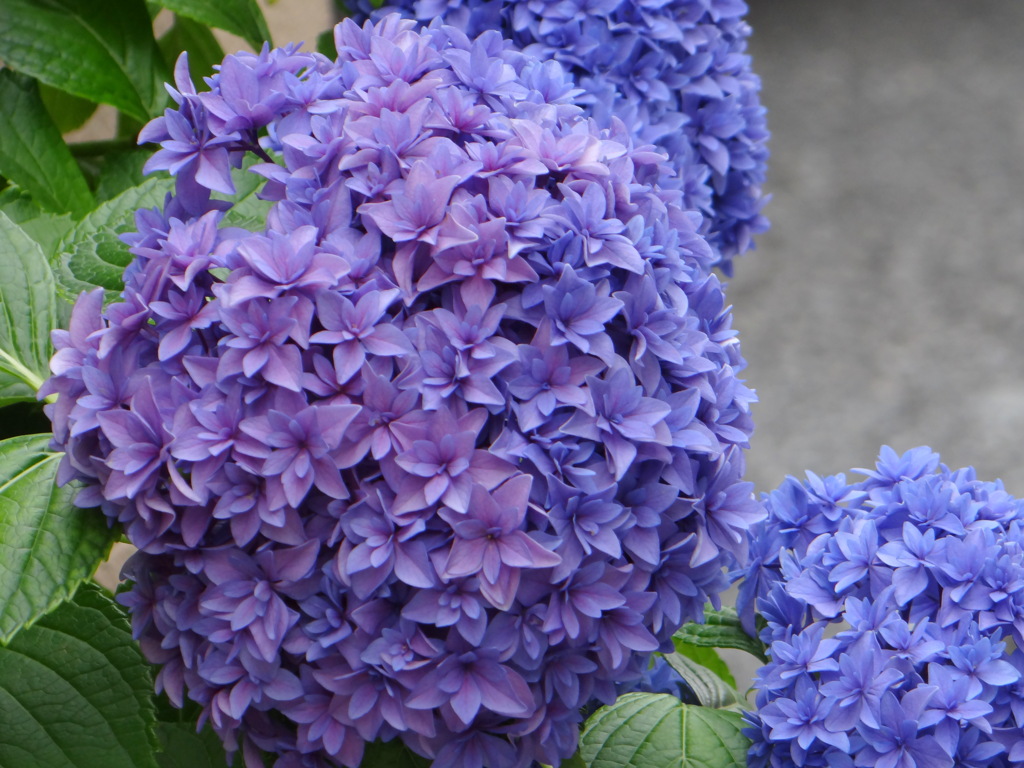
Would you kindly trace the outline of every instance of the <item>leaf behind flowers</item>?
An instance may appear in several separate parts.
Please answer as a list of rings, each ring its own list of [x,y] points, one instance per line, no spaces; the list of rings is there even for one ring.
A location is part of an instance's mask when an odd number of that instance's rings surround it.
[[[261,11],[255,0],[155,0],[157,4],[180,15],[209,26],[231,32],[243,38],[259,51],[265,41],[271,41],[271,35]]]
[[[0,406],[19,401],[35,401],[35,392],[48,375],[48,365],[51,353],[50,330],[56,326],[57,312],[53,277],[41,247],[0,210]]]
[[[115,537],[98,511],[80,509],[71,504],[77,489],[71,484],[58,488],[54,482],[61,455],[47,450],[50,434],[15,437],[0,441],[0,643],[8,641],[74,593],[79,584],[90,577],[98,564],[105,558]]]
[[[6,66],[34,77],[55,88],[92,101],[110,104],[139,121],[144,121],[158,113],[168,98],[162,86],[168,75],[153,37],[150,19],[143,0],[3,0],[0,5],[0,58]]]
[[[161,207],[167,193],[173,191],[174,183],[171,178],[150,178],[139,185],[128,189],[100,205],[81,220],[62,240],[52,261],[59,289],[68,299],[74,299],[81,291],[100,286],[115,293],[120,292],[123,286],[122,273],[132,258],[127,245],[119,240],[119,234],[135,230],[134,217],[135,209]]]
[[[745,632],[735,610],[727,607],[720,610],[704,609],[704,623],[689,622],[683,625],[674,635],[675,641],[697,646],[720,648],[731,648],[745,651],[767,663],[763,643]]]
[[[675,640],[676,653],[680,654],[715,673],[725,683],[732,688],[736,688],[736,681],[724,660],[719,655],[714,648],[692,645]]]
[[[55,214],[43,210],[28,192],[11,183],[0,192],[0,210],[27,235],[38,243],[48,259],[54,252],[59,242],[71,231],[75,223],[69,214]]]
[[[692,659],[679,653],[665,654],[666,662],[686,681],[703,707],[722,708],[743,705],[744,701],[736,689],[730,685],[714,671]]]
[[[42,207],[56,213],[70,213],[79,218],[94,206],[95,202],[84,177],[42,100],[37,81],[7,69],[0,69],[0,103],[4,104],[0,112],[0,174],[27,190]]]

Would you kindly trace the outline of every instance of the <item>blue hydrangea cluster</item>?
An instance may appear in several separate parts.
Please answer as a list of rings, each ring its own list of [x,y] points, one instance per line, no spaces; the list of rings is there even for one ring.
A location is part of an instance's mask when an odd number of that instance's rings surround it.
[[[751,29],[744,19],[748,6],[740,0],[392,0],[385,9],[397,9],[425,23],[436,19],[475,35],[494,28],[536,59],[557,61],[571,71],[582,93],[578,100],[603,128],[611,125],[614,117],[623,121],[631,135],[667,153],[671,163],[659,169],[658,184],[682,190],[686,207],[704,212],[706,219],[703,231],[715,251],[715,262],[727,275],[732,273],[732,258],[752,248],[752,236],[766,230],[769,224],[761,213],[768,150],[765,111],[759,100],[760,83],[746,51]],[[374,13],[370,0],[359,0],[353,4],[367,15]]]
[[[752,621],[754,600],[765,623],[760,633],[772,659],[756,675],[757,712],[747,714],[754,743],[748,761],[753,768],[801,766],[881,766],[892,768],[1004,768],[1024,762],[1024,580],[1024,502],[1008,495],[1000,482],[980,482],[972,468],[951,471],[925,446],[900,455],[886,447],[865,480],[849,486],[842,475],[824,478],[808,473],[805,483],[791,478],[767,497],[768,519],[753,530],[750,568],[739,606]]]
[[[370,26],[346,21],[335,29],[337,61],[292,47],[229,56],[198,92],[182,59],[176,69],[175,107],[145,127],[141,139],[161,144],[147,167],[174,173],[177,188],[162,209],[138,211],[123,295],[106,309],[99,291],[80,297],[66,332],[58,332],[50,382],[55,444],[66,452],[59,479],[85,481],[79,504],[100,507],[141,550],[127,568],[134,584],[123,597],[146,656],[160,666],[156,681],[176,705],[191,698],[228,747],[259,767],[261,751],[276,755],[275,768],[357,766],[367,741],[399,739],[440,768],[523,768],[535,761],[556,765],[575,750],[581,704],[614,699],[616,683],[641,676],[649,656],[728,585],[723,568],[737,568],[746,555],[746,529],[764,514],[741,478],[752,394],[736,376],[744,364],[698,214],[682,209],[679,192],[652,186],[664,157],[634,143],[622,122],[601,129],[575,101],[579,90],[561,66],[519,53],[493,31],[472,38],[451,27],[426,30],[393,14]],[[231,226],[232,172],[249,154],[270,210],[254,231]]]

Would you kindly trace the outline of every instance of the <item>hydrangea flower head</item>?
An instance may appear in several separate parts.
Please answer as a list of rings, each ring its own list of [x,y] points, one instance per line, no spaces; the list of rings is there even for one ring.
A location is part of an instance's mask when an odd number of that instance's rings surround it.
[[[973,469],[949,470],[929,448],[917,448],[900,456],[887,447],[863,481],[849,486],[842,475],[822,479],[810,472],[805,483],[790,477],[765,499],[769,517],[753,529],[751,561],[740,597],[740,609],[752,624],[754,602],[766,621],[760,636],[769,647],[770,662],[756,674],[757,712],[748,713],[752,766],[990,766],[1005,768],[1024,758],[1024,556],[1022,533],[1024,502],[1008,496],[1000,482],[979,482]]]
[[[176,191],[161,210],[139,211],[123,296],[102,313],[99,293],[82,296],[53,363],[55,442],[66,451],[61,477],[85,480],[81,504],[100,506],[141,550],[128,569],[135,584],[125,596],[137,635],[171,701],[195,700],[227,746],[258,766],[260,750],[276,756],[278,768],[359,764],[366,742],[398,738],[441,768],[524,768],[535,761],[555,765],[575,751],[581,705],[612,700],[618,682],[641,676],[647,657],[726,586],[723,570],[745,559],[745,528],[763,514],[741,477],[752,395],[736,377],[743,363],[698,217],[678,207],[678,194],[642,181],[656,177],[659,157],[587,118],[569,90],[544,85],[568,80],[558,67],[518,53],[492,31],[472,39],[452,29],[422,30],[395,15],[362,27],[347,21],[336,28],[337,60],[288,48],[230,56],[199,92],[182,64],[177,69],[176,108],[146,126],[142,139],[161,143],[151,166],[176,172]],[[269,210],[255,232],[233,226],[231,204],[218,198],[245,153],[255,154]]]
[[[768,222],[761,213],[768,150],[765,111],[759,101],[760,81],[752,71],[746,48],[751,29],[744,19],[748,7],[740,0],[487,0],[394,0],[378,11],[369,0],[357,0],[351,4],[369,16],[397,9],[425,23],[433,21],[453,26],[472,36],[493,28],[535,58],[564,65],[536,67],[530,74],[530,85],[546,95],[573,93],[603,128],[620,119],[634,137],[669,154],[670,163],[657,171],[660,185],[682,190],[686,207],[702,211],[706,217],[704,231],[715,252],[715,263],[731,275],[733,257],[752,247],[752,236],[767,230]]]

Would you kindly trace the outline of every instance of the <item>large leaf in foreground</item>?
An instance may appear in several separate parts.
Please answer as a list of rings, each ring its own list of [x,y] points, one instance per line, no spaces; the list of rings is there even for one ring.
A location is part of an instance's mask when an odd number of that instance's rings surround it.
[[[0,69],[0,141],[0,174],[27,190],[40,205],[51,211],[81,216],[93,207],[94,201],[85,179],[42,100],[37,81],[7,69]]]
[[[101,204],[113,199],[130,188],[141,185],[146,181],[146,177],[142,170],[146,162],[152,153],[146,148],[108,152],[103,158],[102,165],[97,179],[95,192],[97,201]]]
[[[49,333],[56,325],[56,301],[53,277],[41,247],[0,211],[0,406],[21,400],[35,400],[35,392],[48,375],[48,365],[51,349]]]
[[[96,111],[99,106],[96,102],[73,95],[45,84],[40,84],[40,96],[50,116],[62,134],[68,133],[81,127]]]
[[[118,239],[119,234],[135,230],[134,213],[139,208],[163,207],[166,193],[173,191],[174,181],[168,178],[151,178],[138,186],[130,188],[102,204],[80,221],[59,245],[53,263],[54,271],[59,287],[66,297],[72,299],[82,291],[100,286],[116,293],[123,288],[122,272],[132,259],[127,246]]]
[[[167,74],[153,35],[144,0],[1,0],[0,5],[0,58],[6,66],[33,76],[53,87],[90,100],[110,104],[142,122],[156,114],[167,98],[162,86]]]
[[[85,586],[74,597],[0,649],[0,768],[158,768],[154,759],[152,684],[148,668],[131,636],[129,625],[119,607],[96,587]]]
[[[750,742],[741,732],[743,724],[741,715],[736,712],[688,705],[667,694],[631,693],[623,696],[613,705],[599,709],[587,722],[581,737],[580,755],[590,768],[741,768],[746,765],[746,756]]]
[[[76,490],[71,484],[60,488],[55,487],[55,474],[61,455],[47,450],[50,435],[17,436],[0,442],[0,642],[4,642],[73,594],[80,583],[89,577],[108,552],[114,537],[100,512],[75,508],[71,503]]]
[[[155,0],[156,3],[180,15],[188,17],[203,24],[233,33],[245,39],[257,50],[261,48],[264,41],[271,41],[270,33],[262,13],[255,0]]]

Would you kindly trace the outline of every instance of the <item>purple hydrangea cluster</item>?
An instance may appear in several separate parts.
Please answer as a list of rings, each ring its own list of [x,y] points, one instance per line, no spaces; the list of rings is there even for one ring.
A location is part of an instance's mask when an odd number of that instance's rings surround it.
[[[603,128],[618,117],[635,137],[667,153],[671,162],[659,169],[659,185],[683,190],[685,207],[702,211],[706,217],[703,232],[715,251],[715,262],[727,274],[732,274],[732,258],[752,248],[752,236],[766,230],[769,224],[761,213],[768,150],[765,111],[759,100],[760,83],[746,51],[750,28],[744,19],[748,6],[739,0],[460,0],[392,0],[384,10],[397,9],[425,23],[437,19],[474,36],[488,29],[498,30],[531,57],[559,62],[573,73],[581,92],[578,100]],[[373,15],[373,2],[358,0],[353,4],[365,14]]]
[[[60,478],[86,481],[79,504],[100,506],[141,550],[127,570],[135,584],[123,597],[147,657],[161,666],[156,681],[176,705],[194,699],[226,745],[261,767],[259,751],[277,754],[276,768],[358,765],[366,742],[398,738],[441,768],[521,768],[535,761],[556,765],[575,750],[581,704],[614,699],[616,684],[641,675],[648,657],[728,585],[723,570],[743,562],[747,527],[764,514],[741,478],[752,394],[736,376],[744,364],[698,216],[679,207],[679,193],[649,185],[664,157],[634,144],[622,123],[601,130],[575,102],[577,88],[562,67],[518,53],[492,31],[473,39],[450,27],[426,31],[394,14],[363,28],[348,20],[336,28],[337,61],[292,47],[228,56],[200,93],[179,61],[173,109],[144,128],[141,140],[161,143],[148,168],[173,172],[177,188],[162,210],[139,210],[122,297],[104,309],[99,291],[79,298],[68,331],[55,333],[51,406],[56,445],[66,451]],[[234,165],[254,153],[270,209],[260,232],[226,226]]]
[[[1008,495],[1000,482],[979,482],[972,468],[950,471],[926,446],[898,455],[887,446],[865,480],[849,486],[842,475],[821,478],[809,472],[804,483],[790,477],[766,499],[769,518],[752,531],[751,564],[740,597],[740,608],[752,621],[754,601],[765,623],[760,633],[772,659],[756,675],[757,712],[747,714],[754,743],[748,760],[751,767],[828,766],[877,766],[890,768],[1004,768],[1024,762],[1024,590],[1024,502]]]

